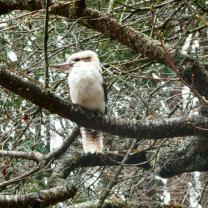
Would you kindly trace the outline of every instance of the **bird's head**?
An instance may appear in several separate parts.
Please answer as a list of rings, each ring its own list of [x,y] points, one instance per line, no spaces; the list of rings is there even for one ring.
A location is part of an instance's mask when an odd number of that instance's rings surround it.
[[[99,60],[97,54],[94,52],[90,50],[85,50],[87,51],[82,51],[71,55],[67,58],[66,62],[52,66],[58,70],[63,71],[70,71],[70,69],[74,66],[78,66],[84,63],[90,63],[99,64]]]

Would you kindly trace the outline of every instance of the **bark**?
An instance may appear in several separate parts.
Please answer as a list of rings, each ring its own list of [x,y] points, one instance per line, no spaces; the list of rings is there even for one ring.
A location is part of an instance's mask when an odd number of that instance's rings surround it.
[[[130,200],[128,201],[120,199],[121,198],[112,197],[112,198],[105,200],[104,204],[103,204],[102,208],[138,208],[142,206],[140,204],[135,201]],[[97,208],[98,206],[98,200],[93,200],[95,201],[89,201],[81,203],[68,206],[68,208]]]
[[[0,195],[0,207],[9,208],[23,208],[21,207],[27,208],[32,207],[37,208],[42,207],[46,207],[71,198],[76,194],[77,190],[74,186],[69,187],[65,186],[61,186],[53,188],[47,190],[43,190],[39,192],[25,195]]]
[[[29,83],[24,83],[15,77],[11,77],[8,73],[1,71],[0,78],[2,86],[28,99],[34,103],[49,110],[51,113],[55,113],[71,120],[84,127],[89,127],[104,131],[121,136],[135,137],[149,139],[155,139],[169,137],[197,135],[207,136],[207,129],[206,118],[202,117],[192,117],[188,120],[183,118],[173,119],[168,119],[161,121],[133,122],[128,122],[121,120],[117,120],[110,118],[100,118],[91,113],[71,105],[67,104],[49,92],[45,92]],[[208,82],[208,76],[204,66],[199,63],[192,56],[184,56],[178,51],[171,51],[170,47],[165,45],[161,42],[151,39],[146,35],[135,30],[131,27],[127,27],[117,23],[117,21],[111,17],[95,10],[85,8],[84,1],[75,1],[75,4],[65,4],[57,3],[51,6],[51,14],[53,14],[76,19],[81,17],[79,22],[85,26],[100,32],[106,36],[118,41],[132,49],[137,53],[140,53],[159,63],[165,64],[173,69],[177,74],[184,84],[191,87],[192,91],[196,90],[199,95],[204,96],[207,100],[208,96],[207,86]],[[0,14],[4,14],[15,9],[24,10],[38,10],[42,8],[41,2],[37,0],[23,0],[19,1],[11,0],[0,0],[1,9]],[[185,156],[179,158],[180,167],[187,172],[191,169],[186,161],[191,161],[194,155],[194,147],[198,146],[197,150],[200,154],[201,159],[206,159],[205,150],[204,145],[200,145],[202,140],[198,139],[197,143],[191,143]],[[172,164],[166,165],[167,169],[174,169],[176,166],[173,160]],[[49,105],[51,100],[54,105]],[[96,127],[92,123],[97,123]],[[11,86],[7,85],[10,81]],[[202,141],[206,141],[205,137]],[[163,171],[165,173],[165,166]],[[48,103],[48,97],[50,101]],[[185,157],[187,160],[183,160]]]
[[[106,36],[116,40],[127,46],[136,52],[148,57],[151,60],[167,65],[175,71],[179,77],[187,86],[191,86],[192,91],[196,90],[200,95],[208,98],[208,92],[205,87],[208,85],[208,74],[205,69],[204,66],[197,62],[197,60],[190,56],[185,56],[180,53],[180,51],[173,51],[170,46],[164,44],[160,41],[155,40],[140,32],[136,30],[131,27],[120,24],[115,19],[108,15],[92,9],[86,8],[84,0],[77,0],[72,3],[63,4],[61,3],[55,3],[51,6],[50,10],[51,14],[63,16],[69,18],[80,18],[79,21],[82,25],[100,32]],[[23,10],[38,10],[42,8],[41,1],[39,0],[24,0],[18,1],[12,0],[8,1],[4,0],[0,0],[0,4],[3,8],[0,12],[0,14],[4,14],[8,12],[16,9]]]
[[[42,153],[36,152],[30,152],[14,151],[10,151],[0,150],[0,157],[7,157],[5,156],[12,158],[20,158],[29,160],[33,160],[37,162],[38,162],[44,158],[44,155]]]
[[[169,178],[179,174],[187,172],[202,171],[207,171],[208,169],[208,142],[207,138],[193,138],[191,142],[186,146],[185,145],[182,149],[176,150],[171,150],[166,148],[166,150],[160,154],[158,160],[157,159],[158,164],[157,164],[159,171],[159,175],[164,178]]]
[[[136,166],[145,170],[151,170],[155,165],[155,155],[157,158],[156,168],[158,172],[158,175],[164,178],[170,178],[174,176],[185,172],[204,171],[208,171],[208,141],[203,138],[199,139],[193,139],[185,145],[182,145],[173,149],[167,147],[162,149],[156,156],[155,151],[143,151],[130,154],[128,159],[124,165],[132,165]],[[80,154],[70,158],[65,158],[62,167],[60,171],[59,177],[67,178],[70,173],[75,169],[81,167],[111,166],[119,166],[124,158],[124,155],[120,154],[106,153],[100,153],[98,154],[90,154],[82,155]]]
[[[109,116],[101,117],[95,113],[88,110],[83,109],[75,105],[65,102],[51,92],[42,88],[41,88],[30,82],[17,77],[16,75],[12,74],[5,70],[0,69],[0,85],[5,88],[27,99],[33,103],[41,107],[46,109],[52,113],[58,114],[60,116],[71,120],[79,125],[87,128],[91,128],[107,132],[111,134],[125,137],[141,139],[155,139],[170,138],[182,136],[199,135],[203,136],[207,135],[208,121],[206,117],[197,116],[193,116],[189,118],[180,117],[176,118],[147,121],[141,121],[122,119],[116,119]]]
[[[75,157],[67,158],[64,163],[62,167],[63,167],[63,170],[59,171],[63,174],[59,175],[64,178],[66,178],[70,173],[72,171],[76,168],[81,167],[87,167],[106,166],[119,166],[124,158],[124,155],[120,154],[106,153],[101,153],[89,154],[91,153],[83,155],[81,154],[76,154]],[[144,168],[146,170],[151,168],[151,167],[146,157],[146,151],[140,151],[142,152],[131,153],[128,158],[126,162],[123,164],[133,165]]]
[[[167,147],[162,149],[156,156],[154,151],[143,151],[137,152],[130,154],[128,159],[124,165],[132,165],[136,166],[145,170],[151,170],[155,165],[155,155],[157,158],[156,168],[158,172],[158,175],[164,178],[170,178],[176,175],[187,172],[202,171],[208,171],[208,140],[204,140],[204,138],[198,139],[191,138],[193,139],[185,145],[182,145],[173,149]],[[80,167],[113,166],[119,166],[124,158],[124,154],[102,153],[97,154],[88,154],[84,155],[80,154],[76,154],[76,156],[68,158],[65,158],[62,167],[60,171],[59,177],[63,178],[67,178],[70,173],[75,169]]]
[[[16,10],[27,10],[34,11],[32,10],[42,9],[44,5],[43,2],[45,1],[41,0],[1,0],[0,3],[0,7],[1,9],[0,14],[5,14],[11,11]]]

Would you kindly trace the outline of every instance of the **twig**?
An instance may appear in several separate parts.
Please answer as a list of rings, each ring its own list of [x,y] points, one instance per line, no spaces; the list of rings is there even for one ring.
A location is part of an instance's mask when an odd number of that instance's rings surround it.
[[[44,53],[45,69],[45,88],[47,89],[49,86],[49,74],[48,67],[49,69],[48,59],[48,55],[47,51],[48,47],[48,29],[49,15],[49,11],[48,7],[50,2],[50,0],[46,0],[46,7],[45,11],[46,9],[45,19],[45,23],[44,28],[45,26],[44,33],[44,44],[43,42],[44,48]]]
[[[7,181],[0,183],[0,187],[8,186],[9,185],[17,182],[30,176],[35,174],[46,167],[48,165],[53,161],[56,159],[66,151],[74,140],[75,140],[79,133],[79,127],[76,126],[73,130],[69,137],[65,140],[64,141],[60,148],[59,148],[53,152],[46,155],[45,156],[40,162],[38,166],[26,173],[25,174]]]
[[[102,208],[102,206],[106,198],[109,194],[111,190],[116,183],[118,177],[120,173],[123,168],[124,164],[128,159],[129,155],[131,152],[136,142],[136,140],[133,140],[133,141],[130,147],[121,163],[121,164],[118,168],[115,174],[112,179],[108,185],[106,189],[102,194],[99,200],[98,205],[97,207],[100,208]]]

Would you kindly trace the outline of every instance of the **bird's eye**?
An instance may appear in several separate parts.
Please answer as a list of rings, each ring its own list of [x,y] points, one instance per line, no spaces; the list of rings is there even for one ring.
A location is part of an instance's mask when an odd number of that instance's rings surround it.
[[[75,58],[74,61],[76,62],[80,61],[80,58]]]

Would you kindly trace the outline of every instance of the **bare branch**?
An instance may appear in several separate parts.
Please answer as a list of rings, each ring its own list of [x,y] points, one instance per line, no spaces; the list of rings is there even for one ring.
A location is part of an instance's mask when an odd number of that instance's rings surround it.
[[[115,208],[135,208],[142,207],[142,203],[140,206],[136,201],[130,200],[125,201],[127,200],[123,200],[120,198],[112,197],[110,198],[105,200],[105,202],[103,204],[102,208],[110,208],[108,207]],[[95,201],[89,201],[68,206],[68,208],[97,208],[98,206],[98,200],[93,200]]]
[[[173,62],[175,67],[178,71],[178,76],[185,82],[187,86],[192,86],[201,96],[205,96],[206,99],[208,99],[208,92],[205,86],[208,86],[208,74],[202,65],[196,61],[193,57],[187,57],[183,55],[178,51],[172,50],[169,46],[165,46],[159,41],[152,39],[146,35],[136,30],[131,27],[123,25],[118,23],[117,20],[108,15],[102,13],[98,11],[91,9],[85,8],[85,0],[78,0],[71,3],[71,2],[66,4],[58,3],[55,4],[50,7],[51,14],[63,16],[69,18],[79,18],[79,23],[80,23],[89,28],[91,28],[99,32],[112,39],[118,40],[118,41],[132,49],[137,53],[140,53],[144,56],[146,56],[153,60],[166,65],[173,69]],[[31,10],[38,10],[42,8],[39,0],[27,1],[28,0],[14,1],[7,1],[1,0],[0,2],[6,9],[2,9],[2,13],[17,9],[22,10],[26,9]],[[192,79],[192,75],[194,75],[194,80]],[[31,7],[31,2],[33,3]]]
[[[67,186],[60,186],[58,187],[52,188],[47,190],[43,190],[39,192],[35,193],[31,193],[26,195],[0,195],[0,207],[9,208],[33,207],[46,207],[71,198],[76,194],[77,190],[74,186],[69,187]]]
[[[64,118],[70,119],[71,121],[75,122],[79,125],[87,128],[91,128],[107,132],[111,134],[132,138],[145,139],[157,139],[178,137],[194,135],[207,135],[208,123],[208,119],[205,117],[197,116],[193,116],[189,118],[185,118],[183,117],[159,120],[141,121],[122,119],[118,119],[107,116],[103,117],[98,116],[94,113],[90,111],[81,108],[72,104],[67,103],[52,93],[41,88],[30,82],[24,80],[12,74],[5,70],[1,69],[0,72],[0,85],[5,88],[29,100],[33,103],[37,105],[46,109],[51,112],[59,115]]]
[[[81,167],[86,167],[107,166],[119,166],[123,160],[124,156],[120,154],[109,153],[105,153],[85,154],[86,155],[76,153],[75,157],[68,158],[65,161],[63,166],[63,170],[59,171],[62,173],[59,176],[63,178],[67,178],[67,177],[70,173],[72,171],[76,168]],[[133,165],[144,168],[145,169],[150,169],[150,165],[148,160],[146,156],[146,151],[142,151],[138,152],[129,154],[128,158],[125,162],[124,164],[127,165]]]
[[[37,152],[28,152],[14,151],[10,151],[0,150],[0,157],[3,157],[1,156],[5,157],[7,156],[13,158],[20,158],[29,160],[33,160],[37,162],[41,161],[44,157],[45,156],[41,153]]]
[[[79,127],[75,127],[72,132],[67,139],[63,141],[63,143],[60,148],[59,148],[53,152],[48,154],[42,158],[40,159],[42,159],[37,167],[34,168],[23,175],[17,177],[7,181],[0,183],[0,187],[4,187],[17,182],[30,176],[35,174],[45,167],[52,161],[56,159],[66,151],[74,140],[75,140],[79,133]],[[17,156],[17,153],[16,154]]]
[[[101,195],[99,199],[98,206],[98,208],[102,208],[105,200],[108,196],[109,194],[112,189],[116,184],[117,179],[121,172],[124,166],[124,163],[126,163],[135,144],[135,140],[133,140],[131,145],[126,154],[121,162],[121,163],[115,172],[115,173],[112,178],[110,182],[108,184],[106,188]]]

